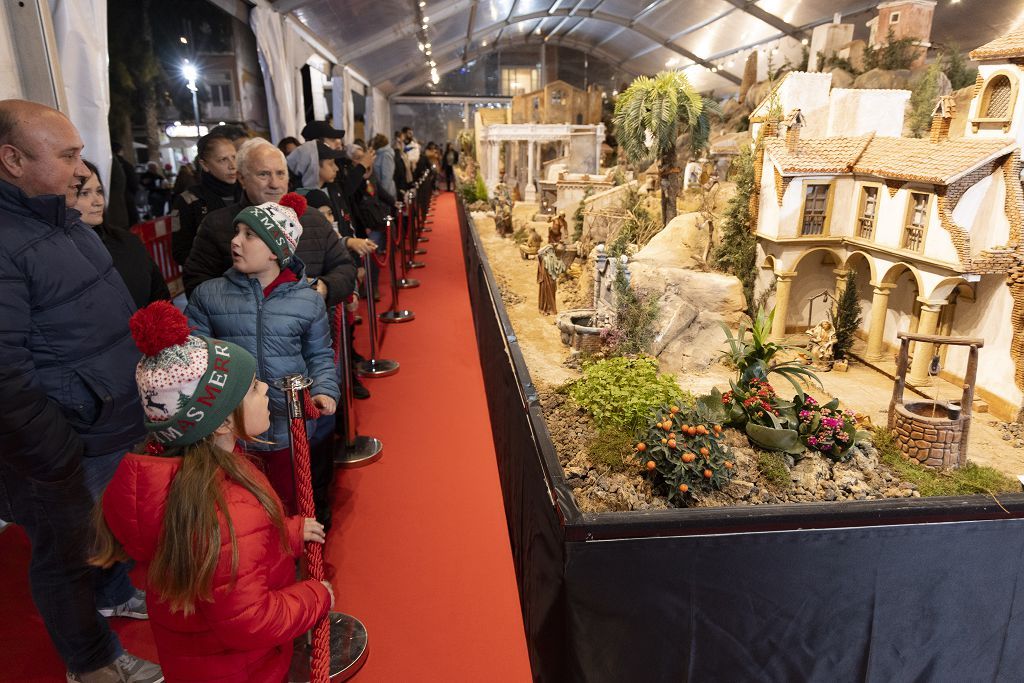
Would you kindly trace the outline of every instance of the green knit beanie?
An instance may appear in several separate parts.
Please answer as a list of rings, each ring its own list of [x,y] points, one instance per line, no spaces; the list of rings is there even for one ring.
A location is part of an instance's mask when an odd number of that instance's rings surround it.
[[[288,193],[283,196],[279,203],[271,202],[244,208],[234,218],[234,224],[242,223],[246,225],[265,242],[277,259],[280,266],[285,266],[295,251],[303,230],[299,217],[305,212],[307,203],[305,198],[295,193]]]

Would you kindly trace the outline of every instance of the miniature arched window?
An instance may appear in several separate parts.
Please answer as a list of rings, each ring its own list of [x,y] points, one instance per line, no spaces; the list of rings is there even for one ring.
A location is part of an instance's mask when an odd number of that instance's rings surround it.
[[[986,86],[982,103],[983,118],[990,119],[1004,120],[1011,117],[1013,86],[1008,76],[1003,74],[999,74],[991,78]]]

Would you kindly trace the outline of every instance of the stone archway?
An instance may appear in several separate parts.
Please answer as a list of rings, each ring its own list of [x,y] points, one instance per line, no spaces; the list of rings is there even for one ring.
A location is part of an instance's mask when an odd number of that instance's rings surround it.
[[[867,252],[856,251],[849,254],[846,260],[836,274],[837,299],[841,297],[841,290],[845,288],[845,278],[847,273],[851,271],[855,273],[856,288],[861,314],[861,321],[856,336],[866,341],[867,340],[873,302],[873,293],[877,276],[877,266],[875,261]]]
[[[845,271],[842,266],[844,259],[843,255],[832,249],[821,247],[809,249],[798,256],[791,269],[795,274],[791,288],[787,323],[787,327],[799,331],[809,328],[827,318],[832,307],[833,298],[837,295],[837,281],[845,282]]]
[[[886,329],[896,330],[902,328],[908,330],[916,330],[920,311],[918,300],[922,295],[924,288],[920,273],[910,264],[899,262],[888,268],[881,278],[873,281],[873,290],[866,356],[867,360],[880,361],[885,355],[885,335]]]

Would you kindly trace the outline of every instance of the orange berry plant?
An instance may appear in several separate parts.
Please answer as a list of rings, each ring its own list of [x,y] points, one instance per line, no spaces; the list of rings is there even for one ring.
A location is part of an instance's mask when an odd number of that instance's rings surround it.
[[[686,505],[695,493],[720,489],[730,481],[735,471],[733,455],[728,447],[721,443],[721,425],[703,419],[697,411],[667,406],[662,406],[650,419],[647,431],[636,444],[635,451],[643,453],[644,471],[655,486],[665,492],[670,502],[680,506]]]

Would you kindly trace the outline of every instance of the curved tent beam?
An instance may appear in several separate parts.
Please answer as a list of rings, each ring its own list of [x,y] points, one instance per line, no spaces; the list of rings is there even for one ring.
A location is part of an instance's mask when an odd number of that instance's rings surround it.
[[[673,44],[669,37],[663,36],[646,27],[632,24],[630,19],[593,10],[578,10],[575,16],[621,26],[626,30],[631,30],[647,38],[653,42],[710,69],[718,67],[714,64],[690,51]],[[497,22],[473,32],[472,42],[497,30],[501,31],[510,26],[521,23],[556,16],[568,16],[571,11],[568,7],[551,11],[543,10],[520,15],[513,18]],[[432,47],[433,56],[443,58],[452,50],[464,42],[465,38],[461,36]],[[382,83],[399,75],[409,67],[405,63],[383,74],[376,75],[375,82]],[[738,86],[742,80],[732,73],[719,69],[716,74]],[[609,62],[615,64],[622,61],[622,57],[618,56]]]
[[[548,40],[547,45],[560,45],[581,51],[602,59],[615,66],[621,58],[594,46],[587,41],[561,37]],[[521,38],[507,38],[499,45],[490,45],[470,50],[468,62],[502,48],[517,45],[539,44],[546,42],[532,37],[530,33]],[[425,69],[417,70],[415,74],[403,79],[396,84],[394,90],[390,93],[392,97],[406,92],[420,84],[429,72]],[[437,73],[443,75],[462,66],[464,62],[462,57],[456,57],[443,62],[438,62]],[[624,66],[619,68],[635,78],[640,74]],[[391,78],[398,75],[394,73]]]

